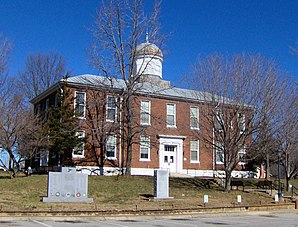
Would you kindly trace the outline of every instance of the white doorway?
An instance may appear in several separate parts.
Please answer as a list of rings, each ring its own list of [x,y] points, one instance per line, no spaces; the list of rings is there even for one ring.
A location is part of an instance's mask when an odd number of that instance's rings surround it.
[[[168,169],[170,173],[177,173],[182,171],[183,159],[183,139],[180,138],[167,136],[166,135],[164,136],[160,136],[159,155],[159,162],[160,169]]]
[[[161,163],[162,165],[162,169],[169,169],[170,172],[176,172],[177,170],[177,146],[175,145],[164,145],[163,159],[163,163]]]

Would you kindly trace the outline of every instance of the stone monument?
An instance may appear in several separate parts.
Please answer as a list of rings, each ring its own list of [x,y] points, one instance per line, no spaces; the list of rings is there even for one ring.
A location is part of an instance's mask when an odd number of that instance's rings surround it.
[[[48,179],[48,197],[43,197],[42,201],[45,202],[86,202],[88,203],[93,202],[93,198],[88,198],[88,175],[81,173],[77,173],[76,168],[70,167],[62,167],[61,172],[49,172]]]
[[[161,170],[154,170],[154,199],[173,199],[173,197],[169,197],[169,171],[160,169]]]

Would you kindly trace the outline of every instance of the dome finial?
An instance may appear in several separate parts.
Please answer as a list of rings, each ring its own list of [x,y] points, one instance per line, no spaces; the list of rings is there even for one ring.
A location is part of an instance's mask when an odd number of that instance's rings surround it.
[[[146,43],[149,43],[149,34],[147,29],[146,36]]]

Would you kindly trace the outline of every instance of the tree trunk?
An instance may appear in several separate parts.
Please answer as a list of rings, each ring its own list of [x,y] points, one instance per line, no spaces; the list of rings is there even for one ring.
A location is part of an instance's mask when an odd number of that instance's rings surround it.
[[[125,175],[131,175],[131,169],[132,151],[132,138],[133,134],[132,129],[132,120],[131,105],[130,101],[131,97],[130,98],[128,93],[127,103],[126,107],[127,107],[127,143],[127,147],[126,152],[127,150],[126,168]]]
[[[268,180],[270,177],[270,159],[269,154],[266,154],[266,179]]]
[[[231,172],[233,171],[229,170],[225,170],[226,177],[225,178],[225,191],[230,191],[231,189],[231,179],[232,181]]]
[[[285,170],[286,176],[286,189],[288,192],[289,188],[289,182],[291,178],[290,170],[291,172],[290,163],[290,159],[289,154],[286,154],[286,169],[285,167],[286,172]]]

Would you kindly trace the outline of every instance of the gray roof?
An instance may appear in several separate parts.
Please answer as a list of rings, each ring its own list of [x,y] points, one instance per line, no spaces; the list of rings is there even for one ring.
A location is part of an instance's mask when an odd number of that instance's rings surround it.
[[[160,80],[156,83],[145,82],[139,83],[136,87],[136,92],[143,95],[154,96],[158,96],[170,98],[175,99],[184,99],[196,101],[201,101],[208,102],[212,101],[212,97],[211,93],[192,90],[173,87],[169,86],[168,84],[163,82],[169,82]],[[99,86],[110,87],[114,89],[121,89],[119,90],[125,89],[126,85],[124,80],[120,79],[112,78],[110,79],[105,77],[87,74],[77,76],[69,77],[66,82],[74,85],[89,86]]]
[[[175,100],[179,100],[197,102],[212,102],[212,95],[207,92],[203,92],[194,90],[171,87],[169,81],[162,80],[158,77],[159,78],[154,78],[146,79],[143,83],[138,83],[135,87],[136,94],[154,97],[165,98]],[[88,74],[74,76],[66,79],[62,79],[57,83],[52,86],[48,89],[33,99],[32,98],[31,103],[35,103],[48,95],[58,88],[60,83],[66,83],[70,85],[78,87],[95,88],[112,89],[116,91],[120,91],[125,89],[126,87],[125,81],[123,79],[111,78],[100,76]],[[222,103],[236,105],[236,102],[227,98],[222,97],[218,96],[213,96],[213,99],[217,99],[217,102]]]

